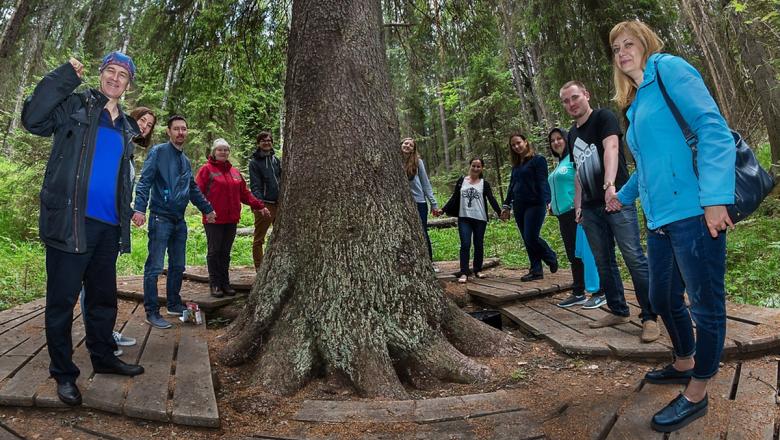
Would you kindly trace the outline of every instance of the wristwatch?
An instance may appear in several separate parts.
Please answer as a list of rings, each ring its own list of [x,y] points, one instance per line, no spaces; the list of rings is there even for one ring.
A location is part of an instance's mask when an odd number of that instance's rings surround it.
[[[607,188],[615,186],[613,182],[611,182],[607,181],[603,186],[603,190],[607,191]]]

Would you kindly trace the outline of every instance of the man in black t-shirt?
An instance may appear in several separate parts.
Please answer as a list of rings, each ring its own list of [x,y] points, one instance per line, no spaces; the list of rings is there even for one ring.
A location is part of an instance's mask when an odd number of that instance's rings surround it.
[[[622,141],[622,136],[616,116],[608,109],[591,109],[589,101],[589,93],[581,82],[571,80],[560,89],[560,99],[567,113],[575,119],[568,136],[568,143],[576,170],[575,189],[575,215],[578,222],[582,224],[597,264],[603,295],[594,294],[583,307],[595,308],[604,303],[604,296],[611,314],[589,324],[591,329],[627,323],[630,315],[625,299],[623,286],[616,260],[614,246],[616,241],[630,273],[641,309],[640,317],[643,323],[642,342],[651,342],[658,338],[657,316],[651,310],[648,294],[649,275],[647,259],[640,242],[636,205],[625,206],[619,212],[606,212],[606,202],[617,196],[616,192],[629,179]]]

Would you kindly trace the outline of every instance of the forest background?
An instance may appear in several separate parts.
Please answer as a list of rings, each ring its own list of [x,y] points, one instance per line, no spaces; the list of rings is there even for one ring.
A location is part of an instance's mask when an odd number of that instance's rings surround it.
[[[402,136],[414,137],[434,183],[440,203],[448,197],[454,180],[466,171],[466,160],[479,155],[486,161],[486,175],[503,198],[509,175],[507,137],[512,130],[526,132],[540,153],[550,158],[545,137],[550,128],[572,124],[558,101],[558,88],[566,81],[579,78],[589,87],[593,107],[612,106],[611,52],[607,42],[610,28],[623,19],[639,18],[655,28],[666,42],[665,51],[683,56],[701,71],[730,125],[747,137],[767,169],[780,162],[780,0],[642,0],[631,2],[596,0],[384,0],[384,37]],[[0,310],[45,294],[44,251],[37,239],[38,192],[51,140],[28,135],[19,124],[21,105],[40,77],[72,56],[84,61],[87,85],[96,87],[99,59],[113,49],[131,54],[138,68],[136,80],[122,103],[127,110],[140,105],[152,108],[159,118],[153,142],[165,142],[164,120],[172,113],[186,114],[191,132],[186,150],[195,168],[203,163],[211,141],[222,136],[232,144],[231,161],[245,173],[258,131],[271,130],[281,155],[284,150],[284,81],[291,2],[255,0],[0,0]],[[755,215],[741,224],[729,239],[727,289],[732,300],[780,308],[780,201],[772,195]],[[514,224],[491,222],[486,239],[488,256],[497,256],[511,268],[528,264]],[[146,231],[133,228],[133,253],[118,260],[122,274],[141,273],[146,253]],[[453,229],[432,231],[435,260],[457,259],[458,233]],[[191,212],[187,264],[202,264],[205,259],[205,240],[197,213]],[[251,264],[251,242],[247,237],[236,242],[233,264]],[[563,256],[555,218],[548,218],[543,233]],[[251,225],[251,215],[246,211],[241,223]],[[139,164],[145,152],[138,150]]]

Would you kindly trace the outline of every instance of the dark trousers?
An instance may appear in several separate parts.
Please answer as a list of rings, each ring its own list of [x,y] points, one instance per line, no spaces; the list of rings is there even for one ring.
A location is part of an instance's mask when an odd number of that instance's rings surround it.
[[[557,261],[557,256],[544,239],[541,238],[540,233],[546,214],[546,205],[526,205],[515,203],[513,207],[514,215],[517,226],[522,236],[529,259],[531,272],[540,274],[543,272],[542,265],[542,261],[546,262],[549,266],[551,262]]]
[[[564,245],[568,261],[570,262],[573,279],[573,284],[572,288],[573,294],[579,296],[583,295],[585,291],[584,272],[584,266],[582,260],[575,256],[576,244],[576,238],[577,224],[575,220],[575,210],[573,209],[558,216],[559,228]]]
[[[47,283],[45,319],[47,345],[50,361],[49,372],[58,382],[75,381],[81,372],[72,360],[73,348],[71,333],[73,318],[73,311],[83,284],[84,288],[84,322],[86,333],[86,343],[93,365],[104,363],[113,360],[113,340],[112,333],[117,317],[116,261],[119,253],[120,226],[111,225],[86,218],[85,234],[87,242],[86,252],[82,254],[64,252],[46,245],[46,261]]]
[[[218,287],[225,287],[229,286],[229,271],[231,251],[236,234],[237,224],[204,224],[204,227],[207,239],[207,263],[210,285]]]
[[[458,226],[460,241],[460,273],[466,275],[472,274],[469,268],[469,258],[472,238],[473,236],[474,252],[473,268],[474,272],[480,272],[482,269],[484,253],[484,238],[487,222],[465,217],[458,217]]]
[[[421,221],[422,225],[423,234],[426,240],[429,253],[432,261],[432,247],[430,239],[428,234],[427,219],[428,211],[428,207],[427,203],[416,203]]]

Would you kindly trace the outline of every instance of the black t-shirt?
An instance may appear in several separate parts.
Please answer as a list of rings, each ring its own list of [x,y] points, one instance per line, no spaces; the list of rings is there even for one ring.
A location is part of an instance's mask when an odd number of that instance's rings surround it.
[[[613,112],[608,109],[598,109],[593,111],[587,121],[581,127],[576,127],[576,122],[571,128],[568,135],[568,145],[572,152],[573,161],[578,173],[582,189],[582,207],[590,208],[605,206],[604,198],[606,193],[603,188],[604,182],[604,151],[603,140],[612,135],[617,135],[619,140],[618,166],[615,181],[615,189],[619,190],[627,180],[628,176],[622,136],[618,121]]]

